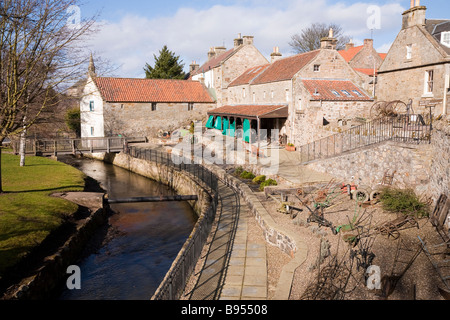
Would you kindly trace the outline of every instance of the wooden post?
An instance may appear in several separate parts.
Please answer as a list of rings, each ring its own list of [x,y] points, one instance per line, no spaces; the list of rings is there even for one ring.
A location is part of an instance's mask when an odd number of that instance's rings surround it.
[[[54,155],[56,158],[57,154],[57,140],[54,140]]]
[[[74,139],[72,141],[71,139],[72,145],[72,153],[75,157],[76,153],[76,147],[75,145],[76,143]]]
[[[111,139],[107,138],[107,153],[110,153],[110,140]]]

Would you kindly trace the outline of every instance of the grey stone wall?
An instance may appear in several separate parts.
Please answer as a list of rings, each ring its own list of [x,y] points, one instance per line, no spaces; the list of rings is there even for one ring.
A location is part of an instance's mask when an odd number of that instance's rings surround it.
[[[193,121],[204,121],[207,116],[207,111],[215,107],[215,103],[195,103],[192,111],[188,111],[188,103],[157,103],[156,111],[152,111],[152,103],[105,103],[104,108],[105,136],[114,136],[120,134],[128,136],[142,137],[143,136],[150,138],[155,137],[159,130],[168,131],[172,131],[184,126],[188,126]]]
[[[367,147],[358,151],[332,158],[318,161],[308,164],[309,167],[320,172],[326,172],[335,176],[345,183],[353,182],[357,185],[364,185],[373,188],[381,183],[385,173],[391,174],[395,172],[392,186],[405,189],[412,188],[418,195],[435,203],[441,193],[448,194],[450,182],[450,137],[449,120],[443,119],[435,124],[432,136],[431,144],[424,144],[418,145],[397,143],[389,141],[373,147]]]

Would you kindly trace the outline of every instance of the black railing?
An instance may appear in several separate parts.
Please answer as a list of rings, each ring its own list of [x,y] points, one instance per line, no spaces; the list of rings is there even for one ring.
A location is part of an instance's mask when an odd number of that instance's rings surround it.
[[[347,130],[302,146],[298,150],[301,164],[320,159],[326,159],[332,157],[367,146],[380,143],[386,141],[392,141],[412,144],[431,143],[431,132],[432,128],[430,120],[425,120],[422,115],[399,115],[395,117],[385,117],[373,120],[364,124],[351,128]]]
[[[197,222],[191,234],[180,251],[171,268],[158,288],[151,300],[175,300],[179,299],[185,288],[186,284],[196,265],[201,253],[210,233],[216,213],[218,202],[218,177],[211,171],[199,164],[192,163],[187,159],[182,159],[169,153],[151,149],[140,148],[131,146],[129,149],[129,155],[135,158],[153,162],[166,166],[178,171],[183,171],[191,175],[192,179],[207,189],[212,198],[211,204]]]

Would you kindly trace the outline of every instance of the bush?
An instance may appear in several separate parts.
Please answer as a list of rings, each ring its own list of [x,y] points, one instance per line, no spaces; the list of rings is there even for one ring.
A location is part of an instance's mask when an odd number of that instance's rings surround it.
[[[255,177],[256,176],[252,173],[247,171],[243,171],[240,176],[241,178],[246,179],[254,179]]]
[[[235,174],[236,176],[240,176],[244,171],[245,170],[241,167],[239,167],[235,169]]]
[[[421,201],[414,192],[414,191],[410,189],[402,190],[404,189],[388,188],[383,188],[380,193],[380,200],[382,204],[384,210],[391,212],[395,212],[402,213],[406,215],[412,215],[419,218],[428,216],[428,208],[427,204]]]
[[[262,191],[264,191],[264,187],[269,186],[276,186],[277,184],[277,182],[276,181],[272,179],[267,179],[269,180],[266,180],[260,184],[260,188],[258,188]]]
[[[260,184],[266,180],[266,176],[264,175],[261,175],[257,176],[251,181],[256,184]]]

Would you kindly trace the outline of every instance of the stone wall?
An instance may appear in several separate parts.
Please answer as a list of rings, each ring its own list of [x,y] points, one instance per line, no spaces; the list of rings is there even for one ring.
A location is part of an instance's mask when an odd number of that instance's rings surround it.
[[[152,103],[104,103],[104,124],[105,136],[114,136],[121,134],[127,136],[154,138],[159,130],[168,131],[172,131],[184,126],[188,126],[193,121],[206,121],[207,111],[215,107],[215,103],[195,103],[191,111],[188,110],[188,103],[158,103],[156,106],[156,111],[152,111]]]
[[[320,172],[326,172],[335,176],[345,183],[353,182],[357,185],[364,185],[372,188],[381,183],[385,173],[391,174],[394,172],[393,186],[405,189],[412,188],[417,195],[432,200],[434,204],[441,193],[448,194],[450,181],[450,138],[449,120],[444,119],[434,124],[431,144],[409,144],[397,143],[390,141],[382,143],[376,146],[366,147],[360,150],[329,159],[317,161],[309,164],[307,166]]]

